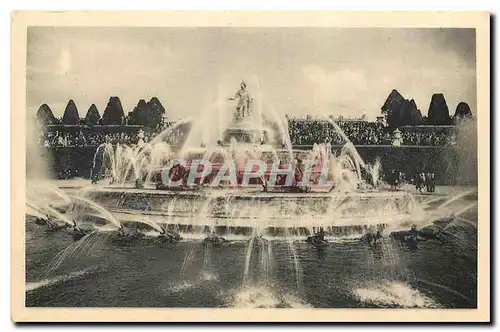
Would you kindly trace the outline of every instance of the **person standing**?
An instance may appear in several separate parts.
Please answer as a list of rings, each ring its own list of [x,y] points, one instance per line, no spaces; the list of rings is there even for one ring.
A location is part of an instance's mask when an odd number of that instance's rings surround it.
[[[423,190],[425,183],[426,185],[426,177],[424,172],[423,171],[419,173],[418,174],[416,178],[416,190],[420,192],[422,192],[422,188]],[[427,191],[429,191],[428,188],[427,186]]]
[[[430,172],[427,174],[426,181],[427,192],[434,192],[435,190],[435,174],[434,172]]]

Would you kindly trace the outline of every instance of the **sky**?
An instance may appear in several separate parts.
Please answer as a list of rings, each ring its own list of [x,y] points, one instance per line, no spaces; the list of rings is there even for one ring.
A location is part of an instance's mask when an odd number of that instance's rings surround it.
[[[28,114],[35,114],[41,104],[47,103],[56,116],[61,116],[69,99],[74,99],[82,118],[94,102],[102,115],[110,96],[119,96],[126,113],[131,111],[139,100],[157,96],[166,108],[167,116],[173,119],[195,116],[210,109],[220,99],[232,96],[238,90],[241,79],[246,82],[250,93],[265,105],[271,105],[276,112],[293,116],[323,116],[328,115],[354,117],[365,115],[371,120],[380,115],[380,108],[392,89],[397,89],[406,99],[414,99],[423,115],[427,114],[432,93],[444,93],[451,115],[459,102],[466,101],[476,114],[476,63],[475,30],[467,29],[343,28],[205,28],[29,27],[28,32],[27,57],[27,102]]]

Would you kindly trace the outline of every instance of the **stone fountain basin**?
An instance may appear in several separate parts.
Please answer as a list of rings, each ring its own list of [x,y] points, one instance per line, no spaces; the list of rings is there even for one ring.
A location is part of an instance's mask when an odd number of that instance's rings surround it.
[[[404,220],[412,211],[415,201],[412,195],[404,191],[385,192],[381,191],[348,193],[317,191],[306,193],[287,193],[263,192],[257,188],[183,191],[126,188],[122,187],[94,187],[86,188],[83,194],[104,207],[118,220],[125,222],[153,222],[157,224],[169,224],[199,226],[282,228],[325,226],[377,225]]]

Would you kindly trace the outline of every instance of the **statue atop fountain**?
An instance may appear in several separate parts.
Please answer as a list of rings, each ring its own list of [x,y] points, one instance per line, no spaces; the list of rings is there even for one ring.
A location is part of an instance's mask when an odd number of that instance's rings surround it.
[[[237,100],[235,116],[235,121],[239,122],[249,117],[252,111],[252,107],[253,99],[249,93],[245,81],[242,81],[240,85],[240,89],[236,92],[235,96],[228,100]]]

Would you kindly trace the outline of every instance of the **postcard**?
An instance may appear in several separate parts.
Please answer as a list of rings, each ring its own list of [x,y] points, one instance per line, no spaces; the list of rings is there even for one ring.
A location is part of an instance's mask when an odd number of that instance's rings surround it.
[[[12,320],[16,322],[490,322],[490,89],[489,12],[37,12],[21,11],[12,13]]]

